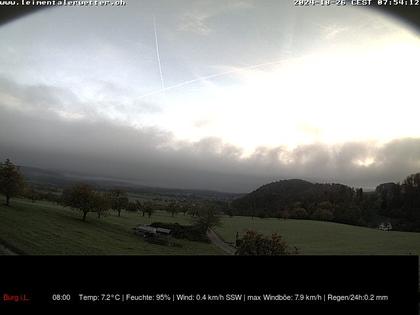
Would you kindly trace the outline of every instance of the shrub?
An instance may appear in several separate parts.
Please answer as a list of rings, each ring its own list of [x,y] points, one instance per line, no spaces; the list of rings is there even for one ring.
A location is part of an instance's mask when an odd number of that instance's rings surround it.
[[[247,231],[243,238],[237,242],[238,248],[235,254],[237,255],[248,256],[263,255],[270,256],[285,255],[298,254],[298,250],[295,246],[292,250],[287,243],[283,240],[281,236],[275,233],[271,235],[271,238],[265,236],[254,231]]]
[[[308,215],[307,211],[303,208],[299,208],[301,207],[293,209],[290,213],[290,218],[295,219],[304,219],[308,217]]]

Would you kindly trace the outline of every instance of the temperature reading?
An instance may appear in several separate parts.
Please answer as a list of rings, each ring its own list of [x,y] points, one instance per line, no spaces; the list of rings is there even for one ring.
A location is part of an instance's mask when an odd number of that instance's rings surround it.
[[[120,301],[121,299],[121,295],[119,294],[101,294],[101,300],[104,301]]]

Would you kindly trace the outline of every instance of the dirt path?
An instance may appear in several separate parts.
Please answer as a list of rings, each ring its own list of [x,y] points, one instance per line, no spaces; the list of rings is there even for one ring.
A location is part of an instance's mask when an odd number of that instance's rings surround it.
[[[234,255],[234,254],[236,251],[236,249],[232,246],[223,241],[213,230],[209,229],[207,232],[207,236],[214,245],[215,245],[225,252],[230,255]]]

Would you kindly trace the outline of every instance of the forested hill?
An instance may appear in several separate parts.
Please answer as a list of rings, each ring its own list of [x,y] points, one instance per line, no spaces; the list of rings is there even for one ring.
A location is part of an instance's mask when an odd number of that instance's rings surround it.
[[[272,217],[321,220],[368,226],[374,226],[381,222],[391,222],[395,229],[410,231],[420,231],[420,173],[408,176],[402,183],[390,183],[378,185],[374,192],[365,192],[360,188],[355,189],[341,184],[327,184],[311,183],[307,181],[296,179],[278,181],[263,186],[252,192],[233,201],[230,208],[231,214],[264,217]]]
[[[232,205],[234,209],[248,215],[265,216],[289,216],[298,218],[308,216],[302,211],[311,212],[317,208],[322,203],[328,202],[332,205],[351,203],[356,196],[356,190],[347,186],[340,184],[315,184],[307,181],[295,179],[283,180],[267,184],[248,194],[234,201]],[[324,208],[330,208],[330,205],[324,204]]]

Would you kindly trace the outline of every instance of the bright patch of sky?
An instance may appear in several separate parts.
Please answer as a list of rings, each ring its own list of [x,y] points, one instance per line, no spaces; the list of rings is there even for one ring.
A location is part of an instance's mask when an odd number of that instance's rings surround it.
[[[186,1],[130,1],[126,8],[60,8],[45,10],[13,22],[0,29],[2,52],[0,59],[0,76],[24,85],[32,86],[42,92],[44,87],[52,87],[60,91],[54,101],[44,105],[61,117],[70,120],[104,120],[135,127],[152,127],[173,133],[176,139],[193,142],[213,136],[241,148],[249,154],[259,147],[294,147],[312,143],[335,144],[353,141],[375,141],[382,143],[400,138],[420,136],[418,88],[417,77],[420,72],[420,36],[404,24],[370,10],[351,8],[296,8],[291,1]],[[157,57],[154,16],[165,90],[162,85]],[[4,102],[17,109],[20,105],[5,97]],[[372,164],[372,159],[357,161],[360,165]]]

